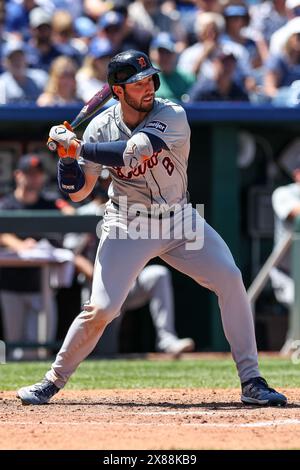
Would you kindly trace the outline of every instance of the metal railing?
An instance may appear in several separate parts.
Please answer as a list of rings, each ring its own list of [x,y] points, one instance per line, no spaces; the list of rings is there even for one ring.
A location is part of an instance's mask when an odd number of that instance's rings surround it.
[[[297,217],[294,224],[293,232],[289,233],[277,244],[248,289],[247,293],[252,307],[252,311],[255,312],[255,302],[265,286],[269,278],[270,274],[272,268],[277,266],[286,253],[291,247],[291,274],[295,287],[295,292],[294,301],[290,308],[289,317],[289,325],[286,340],[281,350],[281,354],[288,355],[300,344],[300,217]]]

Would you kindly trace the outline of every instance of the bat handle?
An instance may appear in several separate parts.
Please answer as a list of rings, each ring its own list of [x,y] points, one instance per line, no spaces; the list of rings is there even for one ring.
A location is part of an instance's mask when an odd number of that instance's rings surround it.
[[[52,152],[55,152],[57,149],[57,143],[53,140],[49,138],[47,142],[48,149]]]

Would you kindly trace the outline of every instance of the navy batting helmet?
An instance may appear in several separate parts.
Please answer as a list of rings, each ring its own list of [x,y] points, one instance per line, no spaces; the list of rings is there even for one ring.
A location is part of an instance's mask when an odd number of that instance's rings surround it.
[[[148,56],[142,52],[134,50],[127,50],[129,51],[122,52],[114,56],[111,60],[108,66],[108,82],[112,90],[112,85],[120,85],[134,83],[149,76],[153,76],[155,91],[160,87],[160,80],[158,74],[161,71],[153,66]]]

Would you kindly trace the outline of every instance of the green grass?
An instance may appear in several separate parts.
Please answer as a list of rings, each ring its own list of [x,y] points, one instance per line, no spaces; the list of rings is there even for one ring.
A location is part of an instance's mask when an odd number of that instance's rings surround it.
[[[205,359],[173,360],[164,360],[160,361],[152,360],[92,360],[83,362],[66,386],[70,389],[147,388],[181,388],[185,387],[192,388],[223,388],[240,387],[234,363],[230,358],[220,359]],[[0,390],[13,390],[21,386],[28,385],[40,380],[51,364],[47,362],[26,362],[22,363],[9,363],[0,366]],[[289,359],[273,358],[261,358],[260,363],[261,372],[274,387],[300,387],[300,365],[294,365]]]

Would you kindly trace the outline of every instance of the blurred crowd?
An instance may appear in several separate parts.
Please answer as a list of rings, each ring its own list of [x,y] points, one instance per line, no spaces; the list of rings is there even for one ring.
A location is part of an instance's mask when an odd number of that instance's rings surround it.
[[[273,102],[291,105],[297,105],[300,88],[300,0],[141,0],[0,0],[0,105],[11,103],[35,103],[40,106],[65,105],[88,101],[106,80],[106,69],[110,57],[121,51],[133,48],[150,54],[151,59],[161,70],[161,86],[156,96],[184,102],[211,101],[249,101],[253,103]]]

